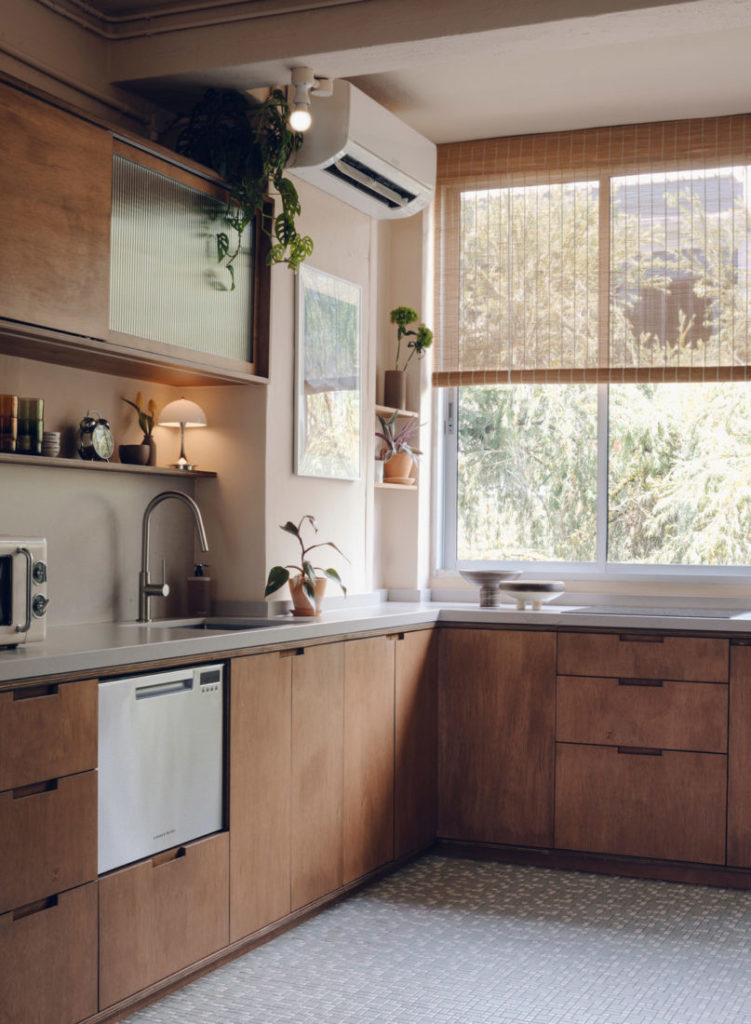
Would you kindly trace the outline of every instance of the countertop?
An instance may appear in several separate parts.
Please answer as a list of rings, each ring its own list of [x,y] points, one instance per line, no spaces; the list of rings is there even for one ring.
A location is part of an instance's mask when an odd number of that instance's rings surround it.
[[[105,671],[157,661],[224,654],[280,644],[295,644],[328,637],[355,636],[375,630],[392,630],[441,623],[612,630],[635,632],[646,630],[751,636],[751,612],[668,608],[654,608],[636,613],[563,605],[549,605],[538,611],[519,611],[509,605],[486,609],[470,603],[384,603],[328,610],[319,618],[270,617],[266,626],[245,630],[203,630],[187,628],[189,620],[167,620],[146,625],[135,623],[94,623],[48,628],[46,639],[11,648],[0,648],[0,686],[39,677]]]

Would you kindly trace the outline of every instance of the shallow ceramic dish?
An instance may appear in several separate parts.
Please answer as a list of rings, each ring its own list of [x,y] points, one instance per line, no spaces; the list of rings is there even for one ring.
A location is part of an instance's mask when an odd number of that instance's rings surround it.
[[[561,581],[520,581],[512,582],[500,582],[499,589],[509,594],[516,603],[518,610],[525,610],[527,603],[531,606],[532,610],[540,610],[543,603],[550,601],[565,590],[565,584]]]
[[[514,580],[520,576],[520,571],[500,570],[460,570],[460,575],[468,582],[480,587],[480,607],[496,607],[500,602],[499,586],[503,580]]]

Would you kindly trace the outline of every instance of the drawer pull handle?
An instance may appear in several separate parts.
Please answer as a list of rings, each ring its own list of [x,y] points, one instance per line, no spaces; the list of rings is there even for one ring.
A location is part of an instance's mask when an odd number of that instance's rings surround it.
[[[12,914],[12,920],[16,921],[40,912],[58,906],[58,896],[54,895],[49,897],[21,907],[14,910]]]
[[[617,746],[617,754],[649,756],[662,756],[662,750],[658,748],[634,747],[624,746]]]
[[[26,700],[54,695],[58,694],[58,684],[42,685],[20,689],[13,691],[13,701],[17,701]]]
[[[664,642],[664,637],[660,636],[653,636],[641,634],[631,634],[625,633],[619,635],[619,639],[621,642],[642,643],[660,644]]]
[[[186,849],[184,845],[176,849],[170,850],[162,854],[156,856],[152,858],[152,867],[156,868],[165,864],[170,863],[178,859],[186,856]]]
[[[12,799],[21,799],[43,793],[58,790],[58,779],[53,779],[16,788],[12,790]]]
[[[662,680],[635,678],[619,678],[618,683],[619,686],[652,687],[660,688],[664,685]]]
[[[305,648],[296,648],[280,651],[279,654],[280,658],[294,657],[299,656],[303,656],[305,652]]]

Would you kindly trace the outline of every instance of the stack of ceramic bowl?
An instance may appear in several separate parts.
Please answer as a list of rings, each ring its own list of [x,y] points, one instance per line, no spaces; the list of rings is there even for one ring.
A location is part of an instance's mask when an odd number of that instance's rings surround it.
[[[521,573],[517,571],[497,570],[460,570],[460,575],[468,582],[480,587],[480,607],[496,607],[500,602],[499,586],[503,580],[515,580]]]
[[[44,431],[42,439],[42,455],[48,457],[56,457],[60,455],[61,437],[60,432]]]

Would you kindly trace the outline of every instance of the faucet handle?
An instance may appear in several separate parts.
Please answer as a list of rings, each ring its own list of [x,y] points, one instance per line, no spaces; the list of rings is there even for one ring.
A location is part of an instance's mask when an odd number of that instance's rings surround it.
[[[166,561],[164,558],[162,561],[162,566],[161,583],[157,585],[160,587],[159,593],[160,591],[161,596],[168,596],[170,592],[170,588],[166,581]]]

